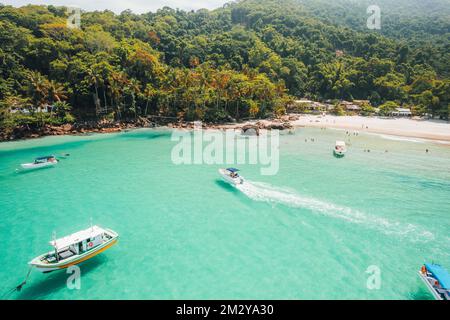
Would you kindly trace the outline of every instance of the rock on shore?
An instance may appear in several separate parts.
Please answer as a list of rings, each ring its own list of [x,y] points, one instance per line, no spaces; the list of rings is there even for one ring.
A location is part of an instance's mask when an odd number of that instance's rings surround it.
[[[96,121],[89,121],[77,122],[73,124],[66,124],[58,126],[48,125],[38,128],[31,128],[27,126],[23,126],[15,128],[10,133],[0,133],[0,141],[4,141],[21,139],[34,138],[53,135],[64,135],[92,133],[109,133],[118,132],[129,129],[154,126],[154,124],[145,118],[137,118],[136,120],[126,121],[118,122],[120,121],[110,121],[106,120]]]
[[[110,133],[119,132],[126,130],[138,128],[155,127],[157,124],[146,118],[138,117],[139,118],[127,121],[110,121],[106,120],[96,121],[87,121],[77,122],[73,124],[66,124],[58,126],[46,125],[40,128],[32,128],[25,126],[18,127],[8,133],[0,133],[0,141],[4,141],[31,138],[36,138],[44,136],[59,135],[73,135],[89,133]],[[200,123],[203,129],[243,129],[246,125],[258,130],[284,130],[292,128],[291,121],[296,121],[299,117],[291,116],[285,116],[280,118],[271,120],[266,120],[250,121],[243,123],[216,124],[193,122],[160,123],[164,125],[170,128],[193,129]]]

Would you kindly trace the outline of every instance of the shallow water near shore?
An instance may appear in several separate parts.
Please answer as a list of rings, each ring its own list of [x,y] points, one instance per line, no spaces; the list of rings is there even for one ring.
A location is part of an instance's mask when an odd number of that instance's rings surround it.
[[[53,137],[0,144],[0,242],[2,246],[0,282],[1,295],[20,283],[28,270],[27,262],[37,255],[50,250],[48,243],[54,230],[60,237],[88,227],[91,217],[95,224],[113,229],[120,234],[119,244],[81,265],[81,290],[69,290],[66,285],[68,275],[63,271],[45,274],[34,271],[22,292],[6,296],[10,299],[432,299],[416,273],[424,261],[435,261],[450,270],[450,147],[426,142],[394,140],[368,134],[348,135],[342,130],[299,128],[292,135],[283,133],[280,139],[280,170],[275,176],[262,176],[258,165],[238,165],[248,183],[236,188],[219,181],[217,170],[222,165],[174,165],[170,159],[174,145],[169,130],[139,130],[117,134]],[[70,153],[70,157],[61,160],[57,167],[27,172],[15,172],[20,164],[42,155]],[[368,267],[375,265],[381,270],[381,287],[374,290],[367,289]],[[344,159],[335,159],[331,153],[336,140],[345,140],[350,147]]]

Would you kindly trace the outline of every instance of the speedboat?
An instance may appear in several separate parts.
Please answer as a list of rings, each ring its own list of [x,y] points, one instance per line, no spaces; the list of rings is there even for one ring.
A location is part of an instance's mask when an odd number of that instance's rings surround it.
[[[22,168],[27,170],[36,169],[52,166],[57,165],[58,161],[55,156],[51,155],[53,156],[48,156],[36,158],[34,161],[35,162],[22,164],[21,165]]]
[[[441,266],[437,264],[433,264],[425,263],[419,272],[419,275],[433,296],[437,300],[450,300],[450,275],[448,271]]]
[[[53,250],[47,253],[40,255],[29,262],[30,267],[34,267],[39,271],[45,273],[51,272],[57,270],[65,269],[73,265],[78,264],[91,258],[108,249],[118,242],[118,234],[110,229],[104,229],[98,226],[92,226],[87,229],[77,232],[68,236],[50,241],[50,244],[53,248]]]
[[[343,141],[336,141],[335,147],[333,151],[335,156],[340,158],[345,156],[346,152],[347,152],[346,143]]]
[[[230,184],[235,185],[239,185],[244,183],[244,178],[240,176],[237,172],[241,170],[234,168],[228,168],[226,169],[219,169],[219,173],[224,181]]]

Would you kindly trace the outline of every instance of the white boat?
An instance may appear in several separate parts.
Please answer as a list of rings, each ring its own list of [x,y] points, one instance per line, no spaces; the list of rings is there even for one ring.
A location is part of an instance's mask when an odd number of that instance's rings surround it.
[[[427,287],[430,292],[436,300],[450,300],[450,274],[442,266],[435,264],[431,264],[425,263],[419,272],[420,277]]]
[[[230,184],[235,185],[239,185],[244,183],[244,178],[240,176],[237,172],[239,171],[239,169],[233,168],[229,168],[225,169],[219,169],[219,173],[224,181]]]
[[[336,141],[335,147],[333,151],[335,156],[340,157],[344,157],[347,151],[346,144],[344,141]]]
[[[118,234],[110,229],[104,229],[98,226],[92,226],[87,229],[80,231],[68,236],[50,241],[50,245],[55,249],[39,256],[30,261],[29,265],[36,268],[38,271],[46,273],[53,271],[67,268],[87,260],[108,249],[118,242]]]
[[[29,163],[21,164],[21,167],[26,170],[37,169],[57,165],[58,161],[55,156],[46,156],[44,157],[40,157],[35,159],[33,163]]]

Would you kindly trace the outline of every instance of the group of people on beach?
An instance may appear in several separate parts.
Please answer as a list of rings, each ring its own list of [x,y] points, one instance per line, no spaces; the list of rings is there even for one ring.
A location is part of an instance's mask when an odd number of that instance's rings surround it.
[[[346,132],[346,136],[347,136],[349,140],[348,142],[350,142],[350,137],[353,136],[359,136],[359,131],[354,131],[352,132],[347,130]],[[363,124],[362,123],[361,127],[364,131],[364,129],[368,130],[370,126]],[[306,144],[309,140],[311,142],[315,142],[314,138],[306,138],[305,141]],[[366,153],[370,153],[372,151],[369,149],[364,149],[365,154]],[[327,127],[325,126],[321,127],[320,126],[320,130],[327,130]],[[430,153],[430,151],[428,148],[424,150],[426,154]],[[385,153],[388,153],[389,151],[387,149],[383,152]],[[335,123],[335,120],[332,121]],[[325,121],[328,122],[328,120]]]

